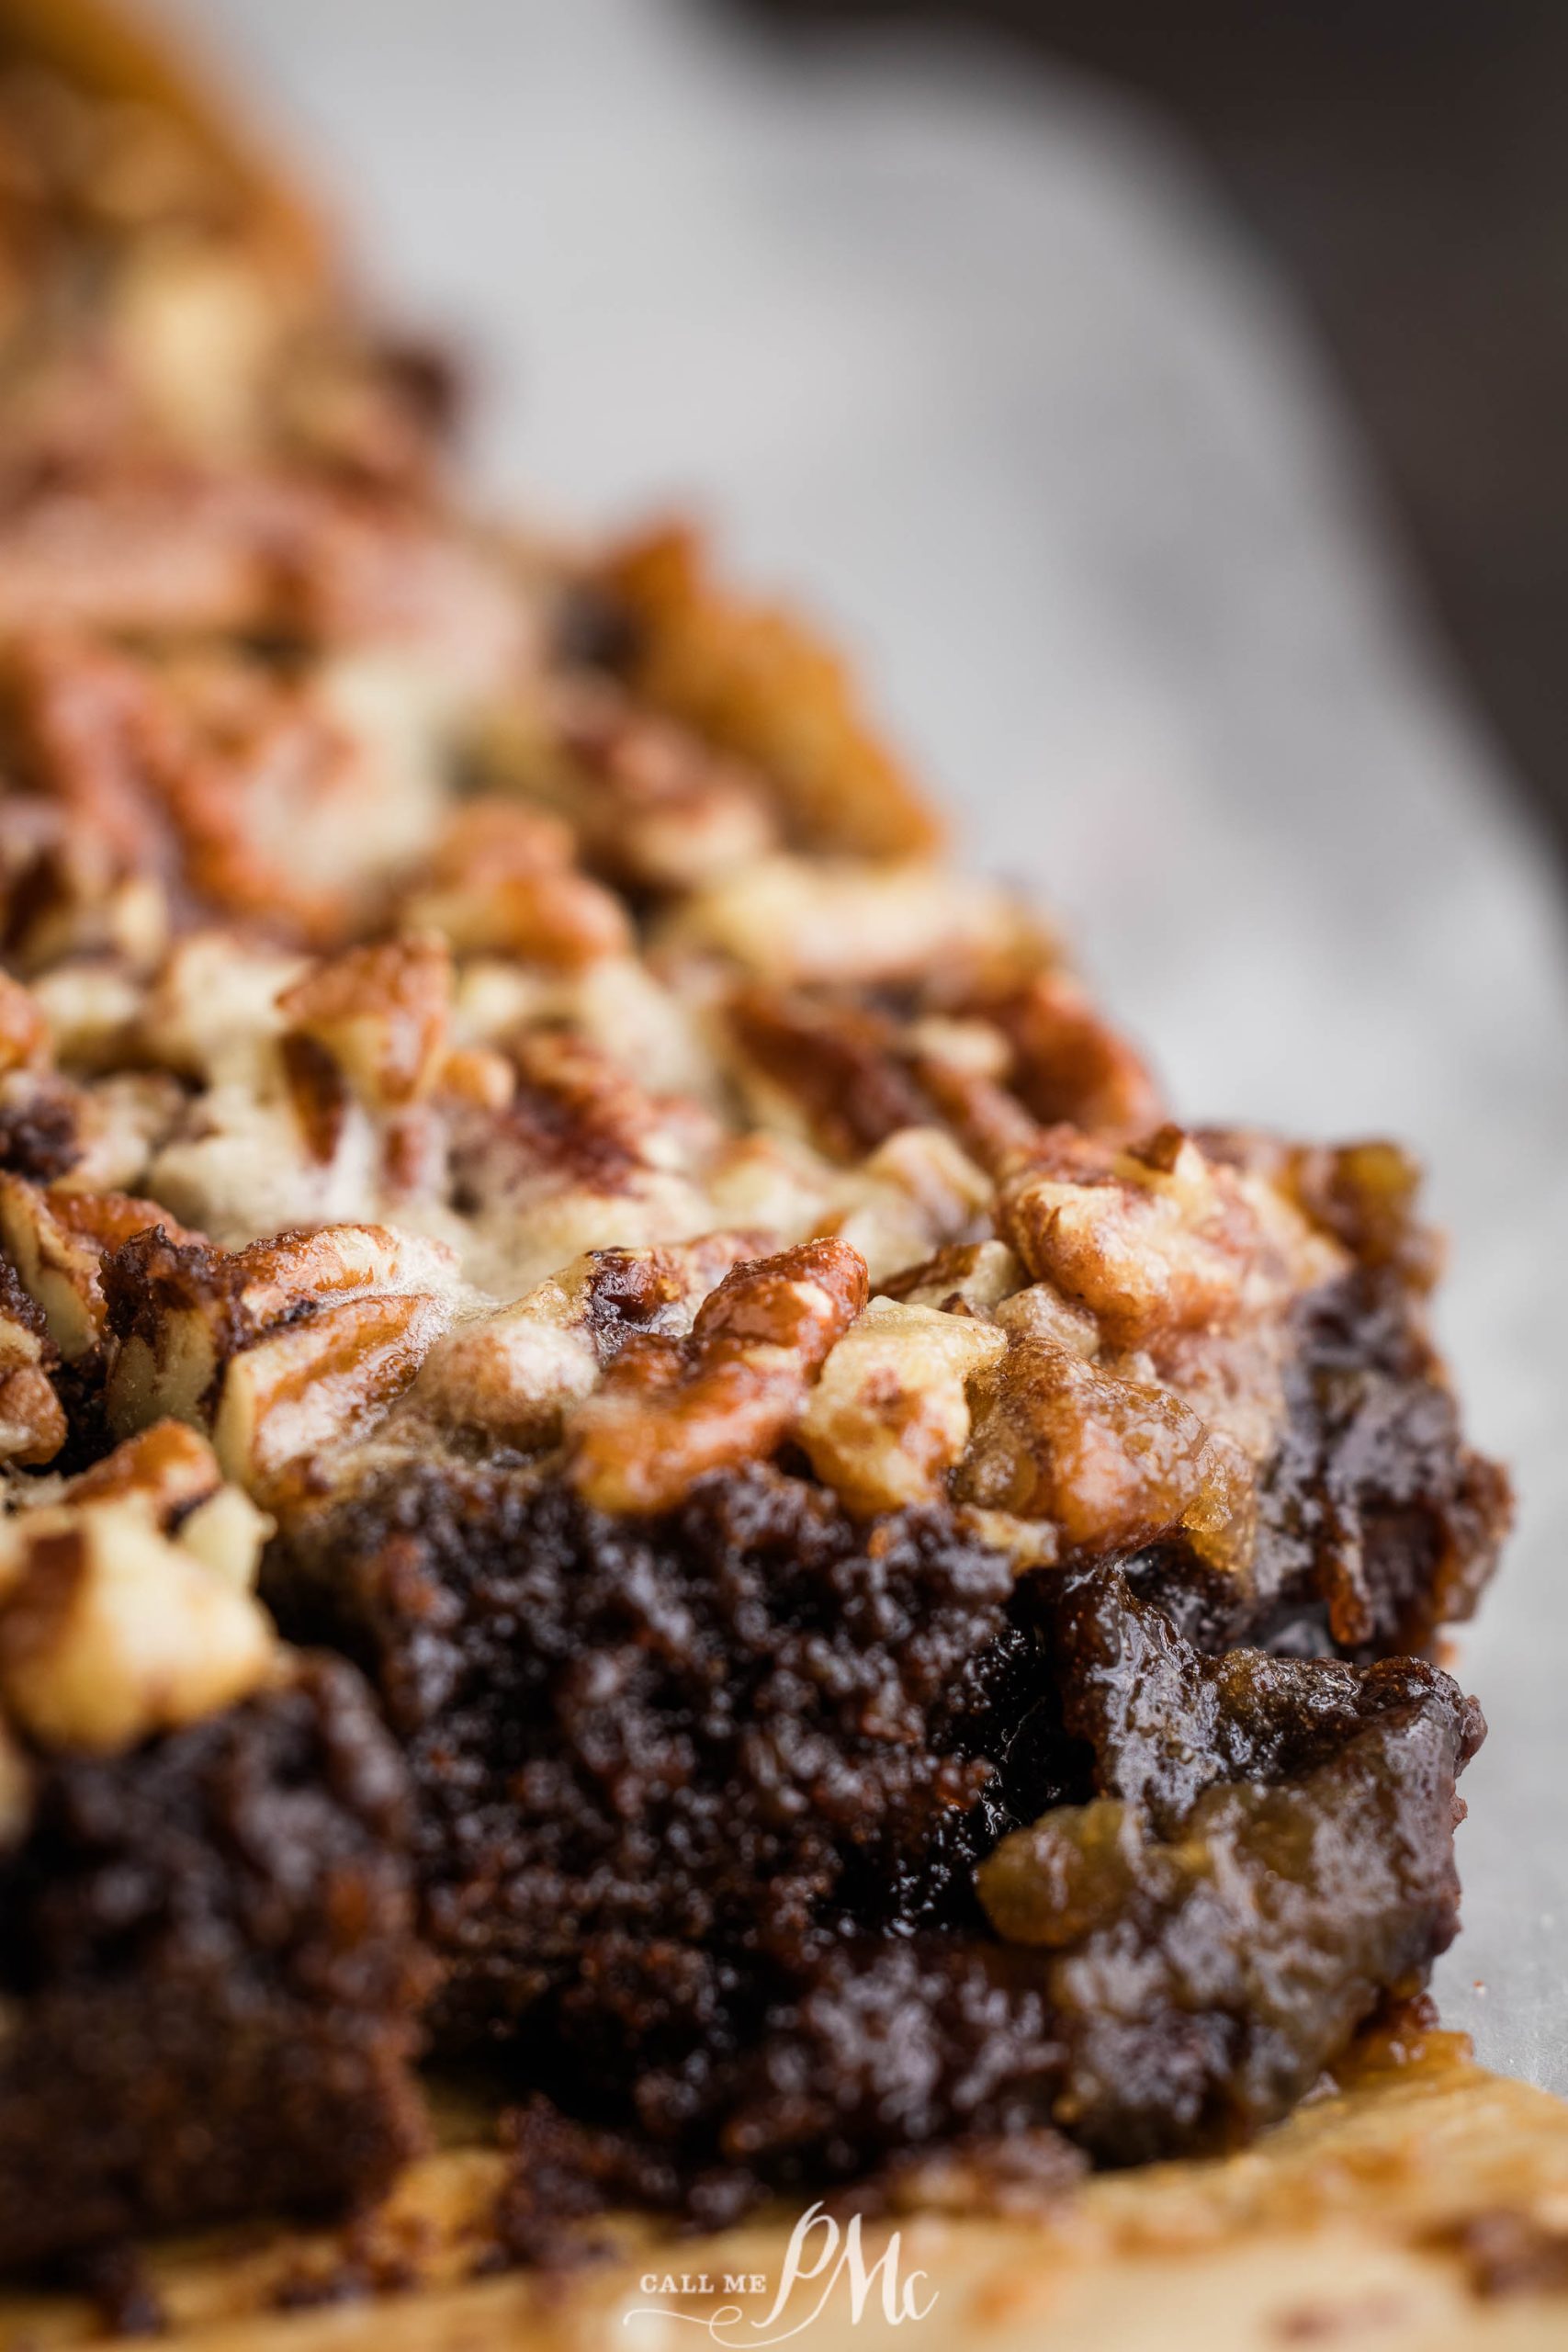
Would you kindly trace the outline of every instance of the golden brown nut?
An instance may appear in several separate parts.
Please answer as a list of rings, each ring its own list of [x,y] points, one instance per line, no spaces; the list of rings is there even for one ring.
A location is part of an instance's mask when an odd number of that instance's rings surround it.
[[[1237,1444],[1215,1431],[1168,1389],[1109,1374],[1060,1343],[1014,1335],[1002,1357],[976,1382],[973,1392],[974,1434],[953,1482],[958,1498],[983,1509],[1052,1523],[1066,1552],[1131,1551],[1165,1534],[1182,1532],[1199,1555],[1221,1569],[1244,1571],[1250,1558],[1256,1522],[1256,1498],[1250,1466]]]
[[[25,1292],[41,1311],[51,1341],[67,1363],[80,1363],[101,1344],[106,1309],[98,1274],[105,1256],[136,1233],[162,1225],[182,1241],[193,1238],[154,1203],[118,1193],[89,1193],[40,1189],[10,1173],[0,1173],[0,1240]]]
[[[77,1504],[133,1498],[164,1529],[180,1514],[209,1497],[220,1487],[222,1474],[210,1446],[196,1430],[175,1419],[160,1421],[122,1443],[72,1481],[67,1494]]]
[[[908,862],[882,865],[775,854],[728,873],[682,901],[662,934],[669,954],[693,953],[722,958],[759,981],[780,987],[868,986],[913,981],[935,974],[956,992],[983,984],[988,975],[1036,964],[1048,950],[1035,921],[1009,895],[992,885],[954,875],[939,866]]]
[[[634,1334],[685,1334],[704,1299],[736,1264],[758,1255],[759,1237],[721,1231],[685,1244],[586,1252],[511,1306],[453,1329],[431,1350],[408,1400],[409,1411],[452,1435],[480,1434],[513,1447],[538,1447],[558,1437],[564,1411],[596,1388],[603,1367]]]
[[[1082,985],[1064,971],[1053,970],[1035,975],[1022,987],[971,1007],[1001,1032],[1013,1050],[1008,1080],[1030,1114],[1047,1126],[1065,1119],[1088,1131],[1126,1140],[1153,1131],[1163,1116],[1158,1090],[1143,1058],[1095,1006]]]
[[[604,586],[632,623],[631,683],[639,694],[718,746],[753,764],[766,780],[792,835],[810,848],[874,857],[928,853],[941,842],[940,827],[903,770],[869,729],[840,658],[805,625],[780,608],[743,604],[720,593],[706,575],[699,542],[690,530],[674,525],[652,531],[615,551],[603,572]]]
[[[226,1476],[263,1500],[275,1495],[290,1468],[359,1435],[385,1412],[412,1382],[430,1347],[450,1318],[447,1303],[437,1295],[372,1295],[329,1306],[242,1351],[225,1368],[212,1424],[214,1447]]]
[[[1036,1279],[1050,1281],[1062,1295],[1092,1313],[1109,1346],[1135,1350],[1179,1331],[1208,1330],[1235,1322],[1246,1309],[1264,1244],[1258,1223],[1234,1170],[1210,1163],[1194,1142],[1170,1128],[1156,1137],[1146,1159],[1129,1153],[1097,1160],[1092,1148],[1059,1129],[1061,1171],[1027,1170],[1003,1187],[998,1204],[1001,1231]]]
[[[263,1548],[274,1524],[239,1487],[224,1483],[222,1468],[209,1441],[184,1423],[164,1419],[124,1442],[101,1461],[71,1481],[64,1498],[73,1504],[121,1501],[140,1510],[165,1534],[176,1534],[178,1544],[227,1583],[244,1592],[254,1589]]]
[[[1005,1353],[1008,1342],[1001,1329],[974,1318],[881,1298],[874,1299],[829,1353],[801,1418],[797,1433],[817,1474],[853,1512],[867,1514],[936,1499],[945,1491],[946,1474],[965,1452],[972,1425],[967,1385],[983,1369]]]
[[[17,1724],[39,1746],[110,1753],[227,1707],[267,1679],[277,1646],[271,1623],[254,1600],[161,1532],[132,1498],[67,1505],[28,1513],[5,1532],[20,1566],[0,1617],[0,1694]]]
[[[384,944],[353,948],[318,964],[282,992],[277,1002],[286,1024],[285,1043],[306,1039],[326,1055],[355,1094],[374,1112],[399,1108],[430,1089],[444,1057],[453,988],[451,954],[444,939],[428,933],[403,935]]]
[[[639,705],[607,680],[574,678],[542,694],[515,699],[490,716],[477,750],[483,769],[559,813],[570,825],[585,862],[624,888],[664,893],[689,890],[778,846],[778,827],[761,778],[670,718]]]
[[[625,1346],[598,1390],[568,1416],[569,1477],[586,1499],[603,1509],[649,1512],[671,1508],[705,1472],[743,1460],[766,1457],[797,1424],[813,1377],[866,1300],[867,1278],[863,1261],[841,1241],[813,1241],[737,1267],[704,1303],[688,1339],[635,1338]]]
[[[418,881],[401,899],[402,920],[440,932],[462,954],[508,955],[551,968],[572,969],[607,956],[626,953],[632,943],[631,925],[619,899],[573,866],[571,832],[556,819],[507,801],[482,799],[468,803],[451,815]]]
[[[226,1706],[268,1677],[277,1645],[270,1622],[251,1595],[260,1552],[270,1525],[241,1494],[224,1487],[211,1447],[188,1429],[165,1422],[131,1440],[71,1483],[58,1500],[19,1511],[0,1524],[0,1692],[16,1723],[39,1745],[109,1752]]]
[[[452,1315],[457,1279],[454,1254],[442,1244],[381,1227],[342,1227],[290,1236],[231,1253],[147,1238],[114,1269],[117,1332],[105,1397],[112,1429],[129,1433],[165,1416],[209,1427],[223,1471],[255,1495],[269,1496],[289,1466],[322,1447],[355,1436],[400,1396]]]

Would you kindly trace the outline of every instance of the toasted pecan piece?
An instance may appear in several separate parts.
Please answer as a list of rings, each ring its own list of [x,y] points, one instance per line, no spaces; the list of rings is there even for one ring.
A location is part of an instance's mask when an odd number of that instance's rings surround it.
[[[695,533],[676,524],[656,529],[615,549],[600,573],[603,588],[631,621],[626,673],[636,691],[723,749],[754,763],[775,796],[787,829],[812,849],[877,857],[924,854],[941,845],[941,827],[900,766],[861,716],[845,665],[822,639],[786,610],[733,600],[712,584]]]
[[[26,1293],[11,1263],[0,1258],[0,1462],[35,1467],[51,1461],[66,1440],[68,1425],[50,1374],[59,1362],[59,1352],[49,1337],[41,1307]]]
[[[586,864],[625,888],[664,893],[686,891],[779,845],[779,829],[761,777],[667,716],[647,708],[605,678],[575,676],[504,703],[488,716],[475,750],[482,771],[556,812],[570,825]]]
[[[600,1388],[567,1417],[568,1477],[586,1499],[604,1510],[649,1512],[672,1508],[705,1472],[770,1454],[797,1423],[813,1378],[865,1302],[868,1285],[864,1260],[841,1241],[815,1241],[735,1267],[700,1308],[687,1340],[639,1336],[625,1344]]]
[[[121,1193],[43,1190],[17,1176],[0,1173],[0,1238],[25,1293],[40,1308],[51,1340],[69,1364],[93,1355],[105,1335],[105,1303],[99,1277],[103,1260],[132,1236],[163,1225],[182,1241],[195,1240],[154,1203]]]
[[[287,1024],[283,1042],[304,1039],[328,1055],[355,1093],[374,1112],[400,1108],[431,1087],[445,1053],[453,988],[451,954],[444,938],[422,932],[350,949],[319,963],[283,991],[277,1001]]]
[[[1049,1144],[1055,1164],[1022,1170],[1002,1186],[997,1207],[1001,1232],[1037,1279],[1050,1280],[1064,1296],[1089,1309],[1110,1346],[1137,1349],[1180,1331],[1210,1330],[1236,1321],[1255,1300],[1263,1272],[1266,1238],[1254,1207],[1232,1170],[1208,1159],[1193,1141],[1173,1128],[1160,1131],[1143,1155],[1112,1155],[1063,1129],[1053,1130]]]
[[[1245,1572],[1251,1558],[1258,1510],[1251,1466],[1236,1442],[1211,1428],[1172,1391],[1150,1383],[1114,1376],[1059,1342],[1012,1334],[1004,1354],[982,1374],[973,1391],[974,1434],[953,1484],[959,1498],[987,1510],[1053,1524],[1066,1552],[1133,1551],[1162,1536],[1180,1533],[1201,1559],[1223,1570]]]
[[[261,1547],[270,1524],[223,1481],[210,1446],[187,1429],[164,1423],[130,1442],[72,1483],[59,1500],[23,1510],[0,1524],[0,1698],[32,1740],[44,1747],[113,1752],[227,1706],[261,1684],[271,1673],[277,1645],[270,1621],[251,1594]]]
[[[874,1299],[829,1353],[800,1419],[798,1435],[817,1474],[854,1513],[869,1514],[936,1499],[944,1492],[946,1475],[965,1451],[972,1429],[967,1385],[1007,1351],[1007,1336],[997,1327],[975,1318],[884,1298]]]
[[[269,1621],[258,1603],[176,1543],[166,1540],[130,1505],[102,1502],[32,1513],[15,1538],[24,1555],[19,1579],[0,1616],[0,1693],[17,1722],[40,1745],[109,1753],[222,1709],[258,1687],[270,1674],[277,1643]]]
[[[628,916],[616,897],[574,866],[570,829],[555,817],[500,798],[479,798],[451,814],[416,881],[406,888],[400,902],[403,921],[442,933],[462,955],[506,955],[552,969],[572,970],[604,956],[626,953],[634,938]]]
[[[430,1416],[446,1433],[479,1433],[508,1444],[527,1447],[549,1442],[558,1434],[564,1411],[596,1387],[604,1365],[636,1334],[683,1335],[715,1285],[742,1261],[755,1259],[761,1243],[755,1234],[719,1232],[682,1244],[588,1251],[501,1312],[459,1326],[433,1347],[407,1402],[413,1416]]]
[[[231,1253],[143,1232],[105,1270],[115,1340],[106,1394],[111,1428],[128,1433],[166,1416],[209,1427],[224,1471],[253,1493],[269,1496],[290,1465],[323,1446],[354,1436],[400,1395],[450,1318],[457,1267],[446,1245],[386,1227],[345,1226],[285,1236]]]
[[[780,987],[851,988],[931,983],[959,999],[1036,967],[1052,951],[1035,919],[1007,891],[931,864],[909,860],[882,863],[777,854],[722,875],[682,901],[660,934],[665,955],[716,958],[758,981]]]
[[[1086,1130],[1126,1140],[1151,1132],[1164,1116],[1158,1089],[1142,1056],[1097,1008],[1081,983],[1062,970],[1037,973],[1021,987],[965,1008],[995,1025],[1013,1049],[1007,1081],[1032,1115],[1046,1125],[1066,1120]]]

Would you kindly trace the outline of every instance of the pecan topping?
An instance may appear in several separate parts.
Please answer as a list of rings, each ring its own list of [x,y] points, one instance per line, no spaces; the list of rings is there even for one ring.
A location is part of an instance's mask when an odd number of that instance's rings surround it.
[[[115,1341],[106,1391],[111,1426],[124,1433],[167,1416],[209,1426],[225,1472],[254,1493],[270,1497],[292,1464],[363,1430],[391,1404],[412,1380],[429,1348],[450,1319],[457,1268],[446,1246],[384,1227],[339,1226],[227,1253],[152,1232],[137,1236],[105,1270]]]
[[[603,1509],[649,1512],[672,1508],[705,1472],[770,1453],[797,1424],[814,1376],[866,1300],[867,1278],[863,1260],[840,1241],[818,1241],[735,1267],[701,1306],[687,1340],[641,1336],[626,1341],[597,1391],[568,1416],[569,1477],[584,1498]]]
[[[40,1310],[52,1343],[68,1363],[77,1363],[94,1353],[104,1336],[105,1304],[99,1273],[105,1258],[135,1234],[173,1223],[155,1204],[117,1193],[80,1193],[59,1189],[41,1191],[18,1177],[0,1173],[0,1238],[25,1293]],[[174,1231],[181,1240],[194,1239],[176,1226]]]
[[[1050,950],[1036,923],[1004,891],[920,864],[874,865],[781,855],[764,857],[693,893],[671,919],[665,934],[671,950],[718,956],[761,982],[783,986],[884,986],[911,983],[940,974],[944,987],[961,994],[1038,961]]]
[[[1250,1557],[1256,1510],[1250,1466],[1235,1443],[1212,1430],[1174,1394],[1158,1386],[1113,1377],[1057,1343],[1013,1335],[1004,1354],[976,1385],[974,1438],[954,1482],[960,1498],[985,1509],[1052,1522],[1067,1552],[1132,1551],[1162,1536],[1180,1532],[1200,1557],[1220,1569],[1246,1569]]]
[[[688,729],[639,706],[607,681],[575,678],[546,696],[542,707],[533,703],[497,714],[481,746],[486,762],[569,821],[588,864],[625,887],[663,892],[688,890],[777,846],[777,832],[762,780],[742,763],[726,757]]]
[[[1150,1132],[1162,1116],[1159,1093],[1142,1057],[1094,1006],[1083,986],[1062,971],[1037,973],[1023,988],[972,1008],[999,1029],[1013,1049],[1009,1082],[1031,1114],[1046,1126],[1067,1119],[1085,1130],[1126,1139]]]
[[[1111,1346],[1139,1349],[1175,1333],[1207,1330],[1236,1322],[1268,1276],[1266,1239],[1255,1210],[1233,1170],[1207,1160],[1196,1144],[1175,1129],[1161,1130],[1145,1155],[1101,1156],[1069,1129],[1053,1130],[1061,1173],[1025,1171],[1002,1187],[998,1204],[1001,1230],[1035,1278],[1048,1280],[1066,1297],[1088,1307]]]

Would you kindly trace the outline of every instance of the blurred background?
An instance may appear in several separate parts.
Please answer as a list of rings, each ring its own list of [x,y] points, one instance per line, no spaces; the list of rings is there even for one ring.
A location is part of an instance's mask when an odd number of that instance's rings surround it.
[[[1490,2060],[1568,2091],[1568,1831],[1562,1826],[1568,1588],[1557,1532],[1568,1516],[1568,977],[1555,808],[1568,770],[1568,455],[1556,393],[1568,328],[1568,11],[1546,4],[1090,6],[987,0],[206,0],[190,24],[345,218],[382,298],[468,350],[479,385],[474,469],[490,493],[587,525],[681,504],[715,523],[732,571],[804,598],[839,630],[896,733],[958,818],[966,856],[1041,893],[1116,1012],[1152,1049],[1181,1112],[1338,1136],[1396,1131],[1426,1155],[1454,1256],[1440,1316],[1478,1439],[1517,1469],[1522,1524],[1502,1581],[1458,1663],[1493,1718],[1461,1843],[1468,1930],[1439,1976],[1444,2007]]]

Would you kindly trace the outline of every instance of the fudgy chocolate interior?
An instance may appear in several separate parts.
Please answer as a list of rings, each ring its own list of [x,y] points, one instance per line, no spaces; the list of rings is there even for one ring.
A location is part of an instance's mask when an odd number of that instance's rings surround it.
[[[407,1792],[403,1772],[357,1677],[339,1660],[302,1660],[289,1684],[122,1759],[61,1759],[44,1778],[28,1841],[0,1868],[0,2261],[6,2267],[154,2228],[281,2205],[327,2207],[385,2184],[423,2141],[423,2104],[407,2071],[417,2041],[413,2011],[429,1973],[411,1934],[414,1901],[406,1860]]]
[[[1173,1563],[1151,1558],[1022,1577],[943,1510],[916,1510],[858,1527],[821,1489],[777,1466],[712,1476],[667,1518],[615,1520],[514,1470],[427,1464],[372,1483],[277,1558],[270,1590],[285,1624],[348,1643],[372,1674],[416,1781],[427,1930],[448,1973],[431,2018],[439,2050],[492,2052],[506,2075],[584,2128],[574,2137],[531,2108],[520,2141],[571,2208],[617,2134],[609,2186],[717,2217],[771,2183],[854,2175],[919,2146],[1055,2125],[1099,2157],[1122,2161],[1235,2141],[1299,2098],[1388,1985],[1416,1981],[1454,1931],[1453,1784],[1482,1728],[1446,1675],[1408,1659],[1368,1667],[1231,1648],[1207,1655],[1135,1588],[1168,1590]],[[975,1865],[1047,1815],[1057,1843],[1040,1861],[1017,1839],[989,1869],[1043,1873],[1055,1906],[1043,1943],[995,1926]],[[1406,1468],[1394,1442],[1366,1454],[1368,1519],[1404,1494]],[[1405,1515],[1387,1553],[1396,1597],[1412,1552]],[[1289,1623],[1299,1646],[1314,1619],[1299,1608]],[[525,2202],[531,2229],[546,2193],[536,2181]]]

